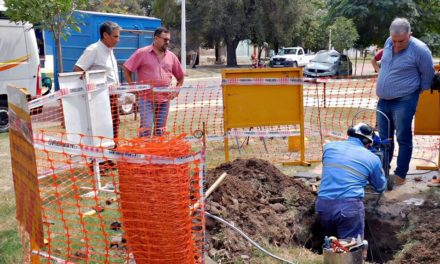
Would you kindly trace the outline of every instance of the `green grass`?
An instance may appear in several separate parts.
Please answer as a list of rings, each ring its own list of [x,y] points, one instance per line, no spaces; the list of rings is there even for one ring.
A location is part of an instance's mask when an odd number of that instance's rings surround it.
[[[321,255],[315,254],[305,248],[299,247],[280,248],[271,246],[265,246],[264,248],[274,255],[276,256],[292,262],[304,264],[321,264],[323,259]],[[261,251],[253,247],[251,264],[276,264],[281,263],[280,261],[267,255]]]
[[[9,133],[0,133],[0,164],[2,164],[2,168],[0,171],[0,235],[0,264],[11,264],[22,263],[22,247],[17,232],[17,224],[15,218],[15,197],[13,189],[13,184],[10,164],[9,145]]]
[[[21,257],[22,253],[22,247],[20,241],[18,237],[16,228],[11,228],[7,230],[0,231],[0,263],[4,264],[15,263],[21,263],[22,261]]]

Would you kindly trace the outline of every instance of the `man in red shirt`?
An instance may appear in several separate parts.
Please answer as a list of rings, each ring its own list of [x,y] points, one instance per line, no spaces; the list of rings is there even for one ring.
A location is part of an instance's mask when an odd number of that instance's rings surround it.
[[[380,61],[381,61],[383,53],[383,49],[380,49],[372,59],[371,62],[376,73],[379,72],[380,67],[377,62]]]
[[[133,83],[133,73],[137,73],[138,83],[146,83],[156,87],[167,87],[171,84],[173,75],[176,78],[178,87],[182,85],[184,80],[184,74],[183,69],[176,55],[167,49],[171,39],[171,34],[166,28],[159,28],[155,30],[153,44],[139,49],[124,63],[123,68],[125,80],[129,83]],[[174,92],[165,91],[151,92],[140,96],[139,111],[140,109],[140,127],[139,136],[162,135],[165,128],[169,109],[170,100],[178,95]]]

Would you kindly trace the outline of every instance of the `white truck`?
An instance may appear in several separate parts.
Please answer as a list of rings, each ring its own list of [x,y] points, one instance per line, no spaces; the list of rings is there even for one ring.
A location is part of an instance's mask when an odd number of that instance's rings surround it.
[[[273,67],[302,67],[306,65],[314,56],[314,55],[305,54],[304,49],[301,47],[284,47],[286,48],[282,48],[278,54],[270,58],[269,66]]]
[[[38,49],[35,33],[31,24],[25,23],[26,24],[10,22],[4,14],[5,8],[2,1],[0,1],[0,133],[8,131],[9,127],[8,108],[7,92],[6,88],[9,83],[17,86],[26,88],[28,92],[31,96],[41,96],[41,91],[39,73],[40,69],[40,65]]]

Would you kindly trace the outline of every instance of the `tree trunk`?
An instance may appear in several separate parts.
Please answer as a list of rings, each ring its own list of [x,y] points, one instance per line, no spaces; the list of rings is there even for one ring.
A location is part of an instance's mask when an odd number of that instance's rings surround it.
[[[263,46],[258,46],[258,60],[262,59],[261,58],[261,54],[263,49]]]
[[[221,58],[220,47],[220,43],[219,41],[215,41],[215,63],[217,64],[221,64]]]
[[[275,54],[278,54],[279,50],[279,42],[275,42],[274,47]]]
[[[61,36],[56,36],[55,39],[56,45],[58,56],[58,72],[60,73],[64,72],[63,66],[62,55],[61,40]],[[54,36],[56,35],[54,32]]]
[[[236,53],[236,49],[239,43],[239,40],[235,38],[234,39],[229,41],[225,41],[227,46],[227,66],[230,67],[238,67],[237,62]]]

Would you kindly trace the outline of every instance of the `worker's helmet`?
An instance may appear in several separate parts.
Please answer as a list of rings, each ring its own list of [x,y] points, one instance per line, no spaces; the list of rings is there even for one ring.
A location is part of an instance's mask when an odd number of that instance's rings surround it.
[[[374,129],[370,126],[364,123],[360,123],[352,127],[350,127],[347,132],[347,136],[355,137],[360,139],[364,145],[371,144],[373,141]]]

